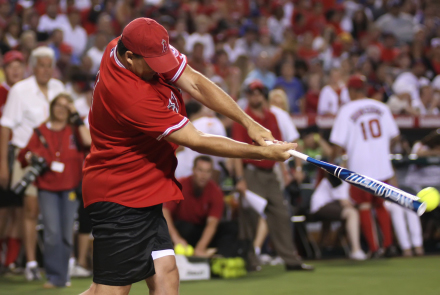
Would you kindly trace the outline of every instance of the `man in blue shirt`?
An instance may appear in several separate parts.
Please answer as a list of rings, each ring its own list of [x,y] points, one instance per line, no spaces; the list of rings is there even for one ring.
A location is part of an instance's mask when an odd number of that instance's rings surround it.
[[[303,98],[305,94],[304,88],[300,80],[294,76],[295,74],[295,69],[293,63],[287,62],[282,64],[281,71],[281,76],[277,78],[275,84],[275,88],[282,88],[286,93],[288,98],[290,113],[294,114],[297,113],[301,113],[301,105]]]

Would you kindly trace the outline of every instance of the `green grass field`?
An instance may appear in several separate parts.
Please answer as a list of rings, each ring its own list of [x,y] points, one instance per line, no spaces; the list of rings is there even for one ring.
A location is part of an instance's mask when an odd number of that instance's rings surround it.
[[[409,259],[399,258],[385,260],[374,260],[363,262],[353,262],[346,260],[323,261],[313,262],[316,267],[315,273],[291,272],[285,272],[282,266],[266,267],[260,272],[252,273],[245,278],[226,280],[214,279],[209,281],[193,282],[181,282],[181,295],[223,295],[227,294],[254,295],[285,295],[322,295],[392,295],[396,294],[401,295],[436,295],[440,294],[440,256],[427,256],[422,258],[413,258]],[[69,295],[78,294],[85,290],[92,281],[89,279],[76,279],[72,281],[72,287],[52,290],[45,290],[41,288],[42,282],[27,283],[22,276],[0,277],[0,295],[22,295],[26,294],[35,295]],[[133,285],[130,294],[134,295],[149,294],[144,282]]]

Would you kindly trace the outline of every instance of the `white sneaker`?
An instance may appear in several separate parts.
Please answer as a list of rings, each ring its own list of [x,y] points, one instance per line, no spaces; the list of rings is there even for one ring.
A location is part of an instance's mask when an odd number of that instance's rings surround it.
[[[260,264],[264,265],[268,265],[272,261],[272,257],[270,255],[266,254],[260,254],[262,255],[258,255],[257,257],[260,263]]]
[[[32,281],[41,280],[42,278],[40,271],[38,267],[39,266],[29,267],[27,266],[25,269],[25,276],[27,281]]]
[[[283,259],[281,257],[277,256],[275,258],[274,257],[270,263],[270,265],[274,266],[277,265],[283,265],[285,264]]]
[[[358,251],[350,253],[350,259],[358,261],[363,261],[367,259],[367,255],[361,250],[358,250]]]
[[[86,269],[79,265],[77,265],[73,267],[70,273],[70,276],[73,277],[82,277],[82,278],[86,277],[90,277],[92,276],[92,272]]]

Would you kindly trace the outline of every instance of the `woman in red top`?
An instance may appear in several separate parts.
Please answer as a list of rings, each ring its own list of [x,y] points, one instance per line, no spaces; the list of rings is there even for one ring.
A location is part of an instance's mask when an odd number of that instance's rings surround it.
[[[71,97],[67,94],[63,93],[54,98],[50,105],[50,116],[49,120],[36,129],[26,148],[20,151],[19,158],[23,166],[27,166],[33,155],[44,158],[48,167],[47,171],[40,175],[36,180],[40,210],[42,214],[44,227],[44,262],[46,274],[48,281],[43,287],[47,288],[64,287],[69,280],[68,273],[68,265],[73,243],[73,230],[74,216],[77,210],[78,204],[74,190],[79,185],[82,175],[82,165],[84,158],[83,147],[91,144],[90,134],[75,109]]]

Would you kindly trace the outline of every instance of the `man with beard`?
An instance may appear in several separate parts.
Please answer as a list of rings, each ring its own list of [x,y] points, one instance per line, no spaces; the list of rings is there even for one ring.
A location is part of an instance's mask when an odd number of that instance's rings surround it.
[[[163,212],[167,222],[170,235],[174,244],[190,245],[195,248],[195,255],[202,257],[208,256],[207,249],[216,234],[218,225],[222,215],[224,206],[223,201],[223,195],[221,190],[216,183],[212,180],[213,168],[213,162],[211,158],[207,156],[199,156],[194,159],[193,175],[178,180],[182,186],[182,192],[185,199],[178,203],[173,201],[165,203],[163,208]]]

